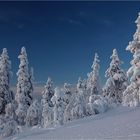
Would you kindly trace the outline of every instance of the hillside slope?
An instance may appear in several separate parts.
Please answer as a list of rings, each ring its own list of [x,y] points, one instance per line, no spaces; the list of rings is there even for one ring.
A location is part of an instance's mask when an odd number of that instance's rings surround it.
[[[140,140],[140,108],[135,108],[119,107],[117,108],[109,111],[103,114],[101,114],[94,116],[89,117],[73,121],[62,126],[56,128],[40,129],[36,128],[29,130],[29,129],[20,134],[17,135],[6,139],[7,140],[54,140],[83,140],[87,139],[98,140]]]

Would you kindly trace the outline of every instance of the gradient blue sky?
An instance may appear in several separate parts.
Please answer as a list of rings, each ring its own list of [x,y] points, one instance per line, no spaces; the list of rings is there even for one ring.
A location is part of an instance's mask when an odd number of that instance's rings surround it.
[[[79,76],[86,78],[87,73],[91,71],[91,67],[95,51],[99,54],[101,62],[100,63],[101,67],[100,72],[102,84],[105,80],[104,73],[108,66],[110,61],[110,57],[113,47],[117,49],[121,60],[124,61],[123,68],[126,69],[130,66],[129,62],[133,56],[130,53],[125,51],[128,42],[132,40],[132,36],[136,29],[135,21],[140,10],[140,2],[124,2],[118,1],[120,2],[0,2],[0,50],[4,47],[8,48],[9,55],[12,62],[12,68],[14,75],[13,74],[12,84],[16,84],[16,72],[18,68],[19,62],[17,58],[18,55],[22,46],[25,46],[27,50],[30,66],[34,67],[36,81],[44,83],[49,75],[54,81],[56,85],[60,85],[66,82],[72,83],[76,83]]]

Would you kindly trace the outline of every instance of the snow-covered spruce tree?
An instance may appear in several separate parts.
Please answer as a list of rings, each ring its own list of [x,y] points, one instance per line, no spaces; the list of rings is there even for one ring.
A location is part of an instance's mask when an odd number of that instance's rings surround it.
[[[71,108],[72,110],[71,106],[71,102],[73,94],[72,92],[71,85],[67,83],[64,83],[63,91],[64,95],[65,108],[64,115],[64,121],[67,122],[65,121],[70,121],[71,119]]]
[[[103,89],[103,95],[108,98],[108,100],[110,104],[114,103],[116,104],[117,102],[117,104],[122,102],[122,98],[123,92],[126,88],[127,86],[127,77],[123,69],[121,69],[120,64],[121,66],[121,62],[118,56],[117,50],[115,49],[114,48],[112,56],[110,57],[111,61],[109,68],[107,69],[105,73],[105,77],[107,77],[108,78],[105,85]]]
[[[55,89],[55,93],[51,100],[52,100],[53,105],[54,107],[53,106],[54,118],[54,125],[58,126],[56,125],[62,125],[64,121],[64,107],[65,109],[64,95],[62,91],[58,87],[56,88]]]
[[[100,67],[99,62],[100,62],[99,57],[97,53],[95,53],[94,59],[91,69],[92,67],[92,71],[86,75],[88,76],[87,82],[87,86],[88,96],[92,95],[96,95],[100,94],[101,90],[99,82],[99,71]]]
[[[66,103],[66,105],[68,105],[70,101],[72,94],[71,88],[70,84],[66,83],[64,83],[63,91],[64,93],[64,100]]]
[[[50,107],[49,104],[46,99],[42,99],[41,101],[42,105],[42,109],[43,107],[42,112],[42,121],[41,119],[42,123],[41,121],[43,127],[45,128],[51,126],[52,125],[54,120],[54,116],[53,107]]]
[[[83,82],[82,84],[83,81],[80,77],[78,80],[76,92],[74,96],[75,96],[74,99],[73,107],[71,112],[72,114],[72,118],[74,119],[78,119],[84,117],[86,113],[86,102],[84,97],[84,93]]]
[[[53,98],[54,93],[53,80],[52,82],[51,78],[48,78],[46,85],[45,84],[44,89],[42,93],[42,97],[41,101],[42,107],[42,123],[43,127],[47,127],[51,125],[52,125],[53,121],[53,104],[51,100],[52,96]]]
[[[54,93],[53,80],[52,82],[51,78],[48,78],[46,85],[44,87],[44,91],[43,89],[42,96],[43,100],[47,101],[47,102],[51,108],[53,105],[51,99],[53,97]]]
[[[39,102],[36,100],[34,100],[32,104],[30,106],[27,111],[26,121],[26,125],[32,127],[30,126],[40,125],[41,121],[41,108]]]
[[[10,78],[12,73],[11,70],[11,61],[9,59],[8,53],[6,48],[4,48],[1,55],[0,60],[0,114],[4,114],[5,112],[5,110],[6,104],[10,103],[13,99],[13,95],[11,90],[10,89]]]
[[[30,77],[28,69],[28,62],[27,55],[25,47],[22,47],[21,52],[21,54],[17,57],[21,60],[20,61],[19,69],[17,73],[18,78],[17,89],[16,97],[15,98],[17,102],[18,106],[17,110],[16,111],[17,119],[19,120],[17,120],[20,125],[24,125],[25,123],[25,121],[27,110],[31,104],[33,99],[32,94],[30,89],[31,85],[30,81]]]
[[[133,55],[133,60],[130,62],[131,66],[127,72],[127,75],[130,79],[130,84],[124,92],[123,95],[123,104],[126,106],[138,106],[140,103],[140,12],[137,19],[135,22],[137,25],[137,29],[133,37],[133,41],[129,42],[129,44],[126,49],[126,50],[130,51]]]

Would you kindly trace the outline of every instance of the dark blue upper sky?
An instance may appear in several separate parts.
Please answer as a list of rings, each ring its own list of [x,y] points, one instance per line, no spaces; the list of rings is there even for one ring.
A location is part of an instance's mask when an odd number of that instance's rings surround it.
[[[26,46],[29,61],[30,65],[34,67],[36,81],[46,82],[48,76],[52,77],[52,78],[57,85],[61,84],[64,82],[76,83],[79,76],[86,78],[86,74],[91,71],[91,67],[95,51],[99,54],[101,62],[100,61],[101,68],[100,72],[101,76],[101,81],[105,81],[104,77],[104,73],[108,66],[110,61],[110,57],[113,47],[117,49],[121,60],[125,63],[121,66],[126,69],[130,66],[129,62],[133,56],[130,53],[125,51],[128,42],[132,40],[132,36],[136,29],[136,26],[134,22],[140,10],[140,2],[0,2],[0,50],[4,47],[8,48],[10,58],[12,62],[12,69],[14,73],[12,83],[16,83],[16,72],[18,68],[19,62],[17,58],[18,55],[22,46]]]

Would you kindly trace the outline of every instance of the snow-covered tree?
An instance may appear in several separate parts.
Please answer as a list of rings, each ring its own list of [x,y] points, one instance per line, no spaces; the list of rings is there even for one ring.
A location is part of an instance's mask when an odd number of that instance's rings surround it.
[[[6,48],[4,48],[0,57],[0,114],[6,113],[5,112],[5,110],[6,104],[10,103],[13,99],[13,95],[10,89],[10,78],[12,73],[11,70],[11,61],[9,59],[8,53]]]
[[[21,54],[17,57],[21,60],[20,61],[19,69],[17,73],[18,78],[17,89],[16,97],[15,98],[18,104],[18,107],[16,111],[16,114],[18,118],[18,122],[20,125],[24,125],[25,124],[25,120],[28,107],[31,105],[33,97],[32,96],[31,89],[30,91],[31,86],[30,77],[28,69],[28,60],[26,51],[25,47],[22,47],[21,52]]]
[[[63,91],[64,93],[65,109],[64,114],[64,121],[67,122],[65,121],[70,121],[72,117],[71,116],[71,111],[72,107],[71,103],[73,99],[72,97],[73,97],[72,89],[70,84],[66,83],[64,83]]]
[[[53,106],[54,106],[53,110],[54,114],[54,124],[57,125],[62,125],[64,121],[64,111],[65,105],[63,92],[58,88],[55,88],[55,93],[51,100],[52,100]]]
[[[44,89],[42,93],[42,97],[41,101],[42,107],[42,124],[44,128],[45,126],[45,128],[53,124],[53,118],[54,120],[53,115],[54,115],[53,112],[53,104],[51,100],[51,99],[54,95],[54,91],[53,82],[51,79],[52,78],[48,78],[46,85],[45,84]]]
[[[130,84],[124,92],[123,95],[123,104],[126,106],[138,106],[140,103],[140,12],[137,19],[135,22],[137,25],[137,29],[134,35],[133,34],[133,39],[129,44],[126,49],[126,50],[130,51],[133,55],[133,60],[130,62],[131,66],[127,72],[127,75],[130,79]]]
[[[88,76],[87,83],[87,87],[89,97],[91,95],[95,95],[93,94],[97,95],[100,94],[101,90],[99,82],[99,71],[100,67],[99,62],[100,62],[99,57],[97,53],[95,53],[94,59],[91,69],[92,67],[92,71],[86,75]]]
[[[46,85],[45,84],[44,89],[42,93],[42,97],[45,101],[46,103],[46,100],[51,108],[53,105],[51,99],[53,97],[54,93],[53,80],[52,82],[51,78],[48,78]]]
[[[103,95],[109,99],[110,100],[108,100],[111,105],[113,103],[117,104],[115,103],[120,103],[122,102],[122,98],[123,92],[126,88],[127,86],[127,77],[123,69],[120,67],[121,63],[120,58],[119,60],[118,54],[116,49],[114,49],[113,52],[112,56],[110,57],[111,61],[109,68],[106,70],[105,77],[107,77],[108,78],[105,85],[103,89]]]
[[[49,103],[46,99],[42,99],[41,101],[42,105],[42,126],[46,128],[47,127],[51,126],[52,125],[54,120],[54,116],[53,107],[50,107]]]
[[[15,120],[16,120],[15,109],[15,105],[12,101],[10,104],[9,102],[6,106],[5,111],[6,114],[5,115],[6,118],[11,118]]]
[[[2,129],[0,132],[0,139],[3,138],[8,137],[14,135],[19,132],[18,130],[18,126],[16,121],[11,118],[6,119],[4,118],[1,126],[1,123],[0,125],[0,129]]]
[[[12,103],[8,103],[6,106],[5,111],[5,116],[2,118],[0,118],[0,138],[6,137],[16,134],[18,131],[18,127],[17,123],[15,119],[16,119],[15,112],[15,105],[11,102]]]
[[[41,121],[41,108],[39,102],[36,100],[35,99],[28,109],[26,119],[26,125],[28,126],[32,126],[39,125]]]
[[[64,83],[63,91],[64,93],[64,99],[66,103],[66,105],[68,105],[70,101],[72,94],[71,88],[70,84],[66,83]]]
[[[31,67],[29,75],[29,84],[30,82],[29,87],[29,92],[30,94],[28,95],[32,96],[32,94],[34,89],[33,85],[34,77],[34,71],[33,67]],[[30,97],[31,98],[32,100],[32,97]]]
[[[80,77],[78,80],[76,92],[74,96],[75,96],[74,99],[73,107],[71,112],[72,114],[73,119],[77,119],[85,116],[86,112],[86,107],[85,109],[86,103],[84,96],[84,90],[82,80]]]

